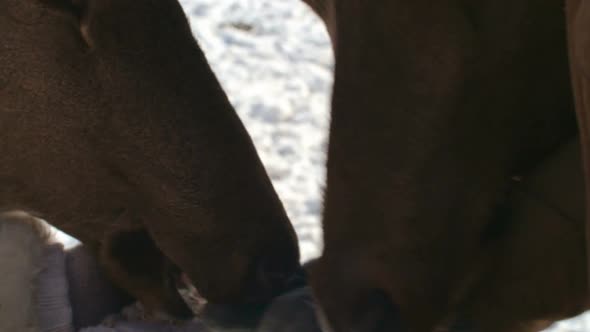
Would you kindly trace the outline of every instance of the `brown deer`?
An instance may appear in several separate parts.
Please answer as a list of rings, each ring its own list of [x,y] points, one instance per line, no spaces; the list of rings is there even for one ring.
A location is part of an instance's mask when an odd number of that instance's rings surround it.
[[[576,114],[579,123],[586,173],[590,170],[588,152],[589,127],[590,5],[585,1],[567,1],[567,20],[565,10],[566,2],[558,0],[477,1],[337,0],[306,0],[326,24],[335,51],[335,79],[332,102],[324,218],[325,253],[311,268],[311,281],[328,329],[335,331],[426,331],[468,328],[475,331],[533,331],[551,321],[580,313],[588,304],[585,226],[582,173],[569,145],[577,133]],[[561,204],[572,205],[576,214],[565,217],[541,202],[532,200],[519,180],[530,179]],[[544,163],[555,150],[569,149],[567,167],[558,168],[558,180],[546,176]],[[560,202],[556,192],[569,199]]]
[[[192,314],[176,290],[180,273],[185,273],[211,303],[260,304],[288,289],[290,277],[299,270],[299,255],[295,234],[248,135],[222,90],[192,34],[182,9],[176,0],[0,0],[0,128],[0,205],[5,210],[20,209],[37,213],[57,227],[79,239],[92,250],[113,281],[154,311],[165,311],[177,317],[187,317]]]

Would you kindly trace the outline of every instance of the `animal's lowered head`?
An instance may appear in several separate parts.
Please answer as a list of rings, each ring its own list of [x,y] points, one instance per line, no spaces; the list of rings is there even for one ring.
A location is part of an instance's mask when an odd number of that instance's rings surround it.
[[[241,303],[264,302],[287,289],[290,276],[301,268],[295,234],[248,135],[216,79],[192,34],[186,18],[177,0],[0,0],[0,30],[4,32],[0,50],[0,206],[18,207],[41,212],[47,220],[100,252],[103,245],[125,237],[120,235],[139,230],[154,244],[154,254],[138,251],[130,257],[106,257],[116,261],[140,259],[146,262],[161,262],[162,255],[190,277],[204,297],[213,303]],[[114,271],[128,278],[125,289],[140,299],[147,299],[161,292],[166,282],[155,282],[151,288],[134,282],[128,271]],[[127,270],[127,265],[102,262],[106,266]],[[166,272],[142,277],[159,279]],[[164,302],[153,306],[166,309]]]

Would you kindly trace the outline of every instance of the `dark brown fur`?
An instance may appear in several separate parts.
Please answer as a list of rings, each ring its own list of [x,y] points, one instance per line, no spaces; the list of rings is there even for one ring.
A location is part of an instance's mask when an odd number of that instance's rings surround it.
[[[567,0],[566,12],[567,16],[568,47],[570,58],[570,66],[573,89],[581,141],[586,184],[586,206],[590,208],[590,5],[587,1],[575,0]],[[586,239],[590,239],[590,214],[587,215]],[[590,253],[590,241],[587,241],[587,252]]]
[[[326,22],[336,57],[324,219],[325,253],[312,269],[312,286],[333,331],[392,331],[401,324],[408,331],[431,331],[455,314],[468,316],[473,327],[498,331],[530,331],[541,320],[549,321],[578,313],[586,304],[584,237],[580,235],[585,225],[564,226],[551,219],[534,224],[535,214],[527,211],[526,200],[504,218],[529,218],[516,227],[498,231],[499,209],[514,189],[513,177],[524,175],[577,133],[569,74],[564,0],[411,1],[311,0],[307,1]],[[568,268],[570,273],[531,273],[525,268],[539,268],[543,260],[533,254],[542,250],[553,255],[546,258],[547,270]],[[582,36],[573,43],[588,45],[588,30],[576,28]],[[525,284],[513,275],[525,269],[531,279]],[[494,307],[512,299],[517,306]],[[577,95],[588,90],[586,79],[580,86]],[[543,303],[537,303],[536,292],[544,292]],[[585,54],[577,65],[583,67],[589,57]],[[504,263],[502,254],[515,256]],[[551,231],[564,237],[551,238]],[[551,245],[539,239],[557,241]],[[472,305],[472,312],[460,311]],[[520,299],[516,290],[527,296]],[[546,292],[548,284],[555,288]],[[587,152],[587,137],[583,146]]]
[[[458,322],[471,326],[471,330],[486,332],[526,332],[537,331],[555,321],[581,313],[589,307],[587,276],[585,269],[587,263],[585,229],[585,214],[584,185],[580,152],[580,146],[576,138],[546,160],[522,180],[514,183],[510,199],[510,214],[505,217],[506,227],[503,234],[486,246],[481,255],[481,269],[471,288],[458,306],[458,313],[451,318],[454,324]]]
[[[167,277],[178,268],[187,273],[203,295],[213,303],[263,301],[283,290],[285,281],[299,266],[296,239],[292,228],[246,132],[219,85],[192,35],[186,18],[177,0],[0,0],[0,120],[0,205],[7,209],[21,208],[38,212],[56,226],[78,238],[94,250],[112,278],[121,286],[154,309],[162,309],[181,316],[190,314]]]

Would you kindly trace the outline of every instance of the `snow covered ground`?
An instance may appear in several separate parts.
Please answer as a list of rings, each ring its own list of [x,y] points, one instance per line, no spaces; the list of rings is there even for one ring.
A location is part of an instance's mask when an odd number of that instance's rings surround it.
[[[328,110],[332,80],[333,58],[327,33],[319,19],[299,0],[180,0],[189,16],[195,34],[222,84],[253,139],[261,157],[296,229],[300,241],[303,260],[320,255],[322,245],[319,221],[321,210],[321,194],[324,181],[326,137],[329,119]],[[558,324],[548,331],[554,332],[575,332],[590,331],[590,315]]]

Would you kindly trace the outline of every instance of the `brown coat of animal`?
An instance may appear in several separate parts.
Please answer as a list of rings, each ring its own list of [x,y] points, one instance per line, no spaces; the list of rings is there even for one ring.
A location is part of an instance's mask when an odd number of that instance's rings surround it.
[[[588,1],[574,0],[568,0],[566,9],[567,15],[568,46],[570,58],[570,67],[578,121],[582,146],[584,168],[586,177],[586,206],[590,208],[590,5]],[[586,238],[590,240],[590,218],[586,230]],[[590,241],[588,241],[588,251],[590,254]]]
[[[181,7],[176,0],[73,0],[0,0],[0,152],[0,204],[5,210],[18,208],[37,212],[56,226],[78,238],[92,248],[114,281],[149,307],[181,316],[191,315],[176,291],[175,279],[180,271],[185,272],[212,303],[264,301],[285,289],[288,276],[299,268],[298,248],[293,230],[247,134],[218,83],[193,37]]]
[[[487,245],[481,256],[481,270],[473,285],[458,306],[458,313],[449,318],[451,326],[470,326],[470,330],[518,332],[537,331],[555,321],[581,313],[590,306],[586,269],[587,263],[585,229],[586,210],[582,166],[578,138],[574,138],[523,178],[515,182],[510,196],[511,202],[502,227],[502,236]]]
[[[409,1],[405,0],[310,0],[306,1],[324,19],[333,43],[336,58],[324,217],[325,252],[311,270],[313,289],[333,331],[431,331],[454,315],[463,316],[476,331],[531,331],[538,327],[536,322],[573,316],[587,305],[586,268],[581,233],[584,226],[559,225],[550,220],[534,222],[535,212],[527,216],[534,219],[505,230],[503,220],[522,217],[519,209],[502,214],[506,200],[516,189],[513,177],[526,175],[556,149],[570,140],[577,133],[568,62],[564,0]],[[533,255],[536,249],[554,254],[546,260],[554,266],[572,268],[568,272],[524,274],[532,279],[525,285],[514,273],[541,265],[542,260]],[[548,239],[551,231],[565,235],[550,247],[539,238]],[[579,27],[575,44],[587,42],[588,31]],[[580,90],[587,92],[587,86],[577,90],[578,104],[582,102]],[[514,253],[515,260],[502,258],[506,252]],[[546,292],[541,303],[534,292]],[[579,19],[578,24],[588,28],[587,20]],[[511,299],[516,302],[507,306],[497,307]],[[527,296],[519,299],[515,289]],[[547,293],[547,284],[556,287]],[[587,63],[585,54],[579,65]],[[588,140],[582,141],[586,153]]]

